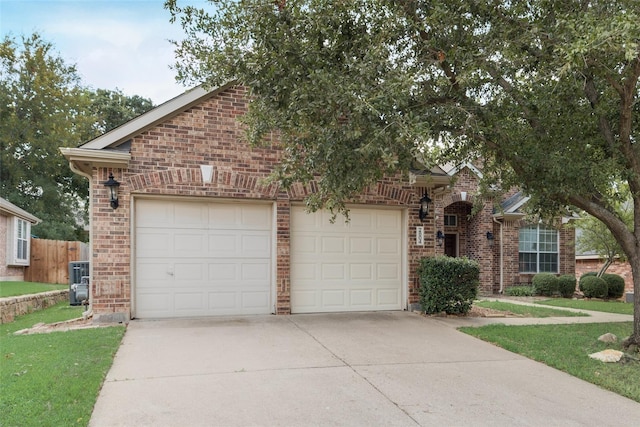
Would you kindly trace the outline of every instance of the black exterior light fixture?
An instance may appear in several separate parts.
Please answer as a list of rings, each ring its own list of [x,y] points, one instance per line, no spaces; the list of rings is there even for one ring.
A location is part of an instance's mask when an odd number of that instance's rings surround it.
[[[419,217],[422,222],[428,215],[430,203],[432,202],[432,199],[430,199],[426,191],[425,192],[423,196],[420,200],[420,204]]]
[[[486,237],[488,241],[490,246],[493,246],[494,240],[494,235],[491,231],[487,231],[486,233]]]
[[[103,183],[105,187],[109,188],[110,192],[110,206],[114,209],[118,208],[119,205],[118,200],[118,188],[121,184],[115,180],[111,172],[108,180]]]
[[[438,247],[442,246],[445,236],[441,230],[438,230],[436,234],[436,241]]]

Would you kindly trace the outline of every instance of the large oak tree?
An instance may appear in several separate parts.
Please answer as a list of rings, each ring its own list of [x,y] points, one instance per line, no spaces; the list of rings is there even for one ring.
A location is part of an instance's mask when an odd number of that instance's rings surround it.
[[[166,6],[187,31],[187,39],[176,42],[178,78],[183,81],[218,85],[234,79],[248,88],[253,98],[247,118],[250,139],[257,141],[273,130],[279,131],[286,156],[275,177],[282,185],[319,178],[319,191],[308,200],[311,207],[343,208],[344,202],[383,175],[408,170],[415,156],[422,156],[426,164],[448,161],[482,161],[486,189],[520,187],[532,197],[529,205],[538,215],[549,216],[566,213],[569,207],[580,208],[602,221],[620,244],[631,263],[635,285],[634,332],[630,340],[640,345],[640,149],[638,141],[640,54],[640,4],[635,0],[475,0],[334,0],[219,0],[209,8],[179,7],[175,0],[168,0]],[[613,182],[628,182],[635,211],[631,231],[612,206],[620,197]]]
[[[94,90],[83,85],[74,65],[67,64],[50,43],[36,33],[29,36],[15,37],[7,36],[0,42],[0,196],[28,211],[43,221],[31,230],[37,237],[64,240],[84,240],[88,237],[83,231],[83,215],[88,205],[88,182],[70,170],[68,163],[59,151],[59,147],[75,147],[152,108],[151,101],[138,96],[128,97],[118,90]]]

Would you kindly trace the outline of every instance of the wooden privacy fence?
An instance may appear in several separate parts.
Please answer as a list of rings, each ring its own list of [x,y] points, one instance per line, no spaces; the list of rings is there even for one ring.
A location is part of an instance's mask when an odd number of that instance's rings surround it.
[[[78,261],[87,261],[89,258],[89,247],[86,243],[75,241],[64,241],[50,240],[31,238],[31,247],[30,266],[25,269],[25,281],[47,283],[69,284],[69,262]]]

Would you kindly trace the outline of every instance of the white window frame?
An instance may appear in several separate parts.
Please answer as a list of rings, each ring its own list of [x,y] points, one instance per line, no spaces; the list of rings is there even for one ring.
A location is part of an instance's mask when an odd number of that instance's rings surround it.
[[[30,233],[31,223],[28,221],[14,216],[11,221],[7,252],[9,256],[6,263],[11,266],[30,266]]]
[[[447,227],[457,227],[458,223],[457,222],[457,215],[453,214],[445,214],[444,217],[444,225]],[[450,221],[453,220],[453,223]]]
[[[559,232],[549,227],[545,227],[544,225],[537,225],[535,226],[531,225],[529,226],[523,227],[518,231],[519,235],[518,261],[518,270],[520,274],[534,274],[542,272],[559,274],[560,266],[560,243]],[[551,250],[541,250],[541,242],[540,238],[541,232],[548,232],[553,230],[555,233],[555,251]],[[534,248],[527,250],[522,249],[523,242],[520,241],[522,237],[521,231],[525,229],[536,229],[536,238],[535,242],[532,242]],[[520,269],[520,253],[535,254],[536,259],[535,264],[535,270],[533,271],[526,270],[526,271]],[[556,254],[556,267],[555,271],[540,270],[541,259],[541,254]],[[548,244],[551,242],[542,242]]]

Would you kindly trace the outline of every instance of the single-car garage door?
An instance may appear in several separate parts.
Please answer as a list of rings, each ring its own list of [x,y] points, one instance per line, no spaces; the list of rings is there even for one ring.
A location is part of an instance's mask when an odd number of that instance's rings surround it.
[[[365,208],[350,208],[350,223],[346,223],[339,215],[333,225],[330,220],[331,214],[325,211],[308,214],[303,207],[293,206],[291,214],[291,300],[292,312],[297,313],[349,311],[402,310],[403,244],[402,212],[398,210]]]
[[[272,312],[271,293],[272,261],[272,206],[264,204],[234,203],[218,203],[157,199],[136,199],[135,204],[135,288],[134,315],[138,318],[152,318],[185,317],[236,314],[267,314]]]

